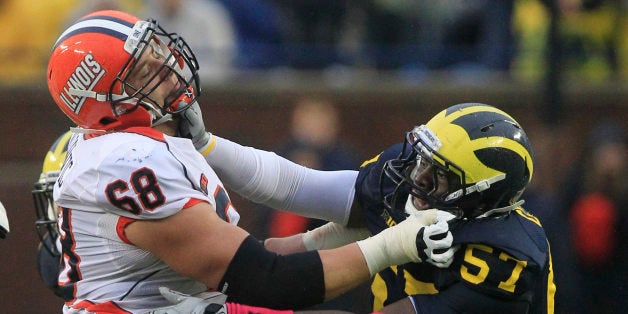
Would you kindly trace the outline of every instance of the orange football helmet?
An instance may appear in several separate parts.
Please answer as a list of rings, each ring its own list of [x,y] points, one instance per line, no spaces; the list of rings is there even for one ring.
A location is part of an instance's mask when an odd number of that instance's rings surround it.
[[[170,120],[172,114],[176,114],[185,110],[196,101],[200,93],[199,70],[198,62],[192,51],[182,37],[175,33],[168,33],[153,20],[141,20],[134,16],[123,12],[107,10],[94,12],[83,17],[64,31],[54,45],[48,66],[47,79],[49,90],[56,103],[69,118],[81,128],[103,130],[120,130],[132,126],[151,126]],[[164,61],[159,68],[152,71],[149,77],[145,77],[141,86],[134,86],[129,79],[129,74],[142,69],[137,63],[146,52]],[[155,99],[153,91],[166,80],[170,81],[177,80],[172,91],[162,99]]]

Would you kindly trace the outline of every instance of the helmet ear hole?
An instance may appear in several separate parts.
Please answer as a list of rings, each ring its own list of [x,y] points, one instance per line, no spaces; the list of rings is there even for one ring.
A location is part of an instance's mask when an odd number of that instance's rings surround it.
[[[100,119],[99,123],[104,126],[108,125],[117,121],[117,120],[110,117],[102,117],[104,118]]]

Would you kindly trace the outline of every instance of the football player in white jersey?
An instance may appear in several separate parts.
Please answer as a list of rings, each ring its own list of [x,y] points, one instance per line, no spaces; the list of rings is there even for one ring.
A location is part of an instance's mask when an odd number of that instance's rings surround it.
[[[197,141],[189,132],[194,130],[189,108],[196,105],[200,90],[197,60],[186,43],[178,34],[167,32],[153,20],[145,21],[119,11],[98,11],[84,16],[63,32],[53,47],[47,72],[49,90],[58,107],[77,125],[68,143],[67,156],[54,186],[53,197],[58,210],[58,224],[63,268],[58,277],[59,293],[65,298],[64,313],[141,313],[170,305],[177,298],[166,292],[172,290],[203,299],[212,290],[226,294],[230,301],[277,309],[300,308],[330,299],[356,286],[385,267],[412,262],[433,261],[437,263],[450,260],[452,239],[445,221],[437,221],[435,212],[417,214],[375,236],[336,249],[281,255],[270,252],[237,224],[239,216],[219,178],[187,136]],[[227,308],[237,309],[239,305],[227,302]],[[204,147],[201,152],[208,152],[212,147]],[[190,120],[180,128],[181,120]],[[439,236],[434,242],[429,236]]]
[[[61,246],[57,224],[58,211],[53,199],[53,187],[58,177],[67,153],[68,145],[72,135],[72,131],[67,131],[57,138],[46,153],[39,178],[35,183],[32,192],[36,217],[35,226],[40,242],[38,247],[37,266],[40,277],[46,286],[56,295],[63,298],[65,294],[58,284],[58,274],[62,270],[63,262],[60,258]],[[213,293],[205,293],[195,296],[185,295],[164,287],[160,287],[159,292],[173,304],[148,311],[153,314],[166,313],[172,314],[181,313],[189,314],[198,311],[209,313],[214,312],[218,313],[222,310],[232,314],[248,314],[250,309],[260,314],[287,314],[293,311],[276,310],[231,303],[226,304],[226,295],[217,292]],[[300,313],[314,314],[318,311],[300,311]],[[337,313],[346,313],[339,311],[326,311],[327,314]]]

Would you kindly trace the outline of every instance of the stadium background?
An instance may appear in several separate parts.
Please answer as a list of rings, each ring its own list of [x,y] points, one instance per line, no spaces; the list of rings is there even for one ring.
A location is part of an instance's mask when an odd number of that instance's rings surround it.
[[[340,134],[366,158],[377,153],[388,144],[402,139],[402,134],[412,125],[424,121],[445,107],[455,103],[472,101],[498,105],[518,119],[528,132],[537,154],[533,187],[552,193],[559,191],[561,181],[581,154],[588,131],[600,122],[610,118],[628,127],[628,88],[625,69],[617,76],[600,75],[598,70],[568,73],[554,85],[549,82],[542,61],[531,74],[522,70],[520,79],[506,79],[500,74],[462,81],[447,73],[432,73],[417,81],[408,82],[394,73],[354,70],[331,73],[290,71],[286,72],[248,72],[224,82],[204,85],[201,101],[208,129],[224,137],[261,148],[272,149],[285,140],[289,133],[288,116],[295,100],[303,96],[326,97],[339,107],[343,123]],[[62,303],[48,291],[38,277],[35,263],[37,240],[33,224],[35,218],[30,191],[41,170],[42,159],[51,143],[71,125],[55,106],[48,94],[41,65],[30,65],[26,74],[16,60],[10,58],[7,48],[16,49],[16,43],[0,42],[0,106],[3,110],[0,116],[0,199],[7,209],[11,230],[8,238],[0,241],[0,313],[40,313],[57,312]],[[257,214],[250,204],[232,193],[233,202],[242,215],[241,225],[256,235],[262,227],[255,223]],[[72,1],[41,1],[30,2],[49,6],[40,10],[51,10],[62,3],[67,8]],[[627,61],[623,54],[621,59],[624,65]],[[27,53],[22,58],[33,57]],[[13,25],[13,33],[18,32]]]

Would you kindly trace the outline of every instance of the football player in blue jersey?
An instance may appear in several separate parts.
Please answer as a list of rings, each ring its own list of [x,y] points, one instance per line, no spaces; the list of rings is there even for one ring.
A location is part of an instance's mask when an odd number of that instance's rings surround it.
[[[374,235],[403,221],[410,215],[433,208],[441,209],[440,219],[448,220],[457,250],[453,260],[444,265],[436,263],[410,263],[387,268],[374,276],[372,286],[374,310],[389,313],[553,313],[555,288],[549,245],[539,220],[523,208],[520,197],[533,176],[533,153],[528,137],[518,122],[505,112],[492,106],[476,103],[466,103],[452,106],[440,112],[425,124],[413,128],[407,133],[403,142],[386,148],[374,158],[363,163],[358,171],[317,171],[294,164],[272,153],[242,146],[206,132],[199,107],[188,111],[188,121],[182,124],[181,134],[191,138],[199,150],[205,150],[205,158],[230,188],[255,202],[331,221],[327,225],[286,239],[266,239],[265,247],[280,253],[335,247],[365,237],[364,226]],[[240,166],[236,171],[231,165],[236,161]]]

